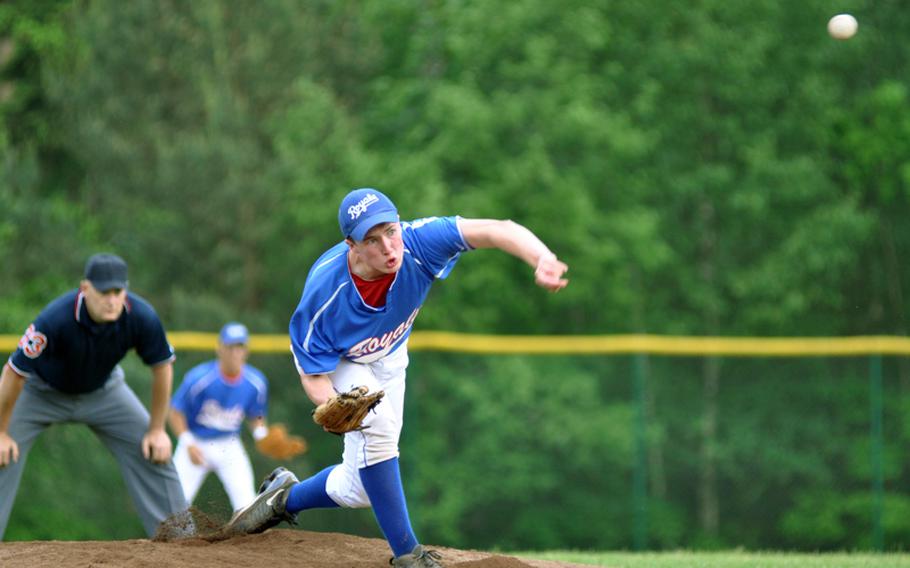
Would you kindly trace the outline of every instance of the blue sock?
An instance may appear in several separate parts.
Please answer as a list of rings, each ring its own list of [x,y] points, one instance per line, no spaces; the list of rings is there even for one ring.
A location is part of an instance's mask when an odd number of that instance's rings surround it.
[[[335,508],[340,506],[329,497],[326,491],[326,481],[329,474],[336,466],[332,465],[311,477],[294,485],[290,490],[286,506],[287,511],[293,514],[303,510],[315,508]]]
[[[360,477],[371,503],[374,514],[395,556],[397,557],[411,552],[418,543],[411,526],[400,475],[398,457],[360,469]]]

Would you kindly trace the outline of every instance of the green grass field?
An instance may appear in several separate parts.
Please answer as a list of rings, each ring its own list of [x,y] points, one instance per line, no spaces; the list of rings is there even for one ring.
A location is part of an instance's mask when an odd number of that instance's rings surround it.
[[[597,553],[562,551],[548,552],[521,552],[509,554],[520,557],[551,560],[616,568],[822,568],[887,568],[910,567],[910,554],[828,553],[823,554],[756,552],[685,552],[647,553],[615,552]]]

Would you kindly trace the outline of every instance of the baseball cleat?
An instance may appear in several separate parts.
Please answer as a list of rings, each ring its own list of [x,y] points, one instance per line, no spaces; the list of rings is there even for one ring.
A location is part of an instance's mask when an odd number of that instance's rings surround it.
[[[286,505],[290,488],[298,482],[297,477],[284,467],[278,467],[261,484],[258,495],[249,505],[236,511],[223,530],[228,534],[251,534],[260,533],[284,521],[295,525],[297,515],[287,512]]]
[[[395,568],[442,568],[441,559],[441,555],[436,551],[425,549],[422,545],[418,544],[411,552],[391,559],[390,564]]]

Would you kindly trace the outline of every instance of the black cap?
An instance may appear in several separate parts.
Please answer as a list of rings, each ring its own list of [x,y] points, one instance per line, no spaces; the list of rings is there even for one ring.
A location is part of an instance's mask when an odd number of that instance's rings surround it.
[[[111,254],[102,253],[91,256],[86,263],[85,270],[85,279],[89,280],[94,288],[100,291],[104,291],[114,289],[123,289],[127,288],[128,281],[127,274],[127,264],[121,257]]]

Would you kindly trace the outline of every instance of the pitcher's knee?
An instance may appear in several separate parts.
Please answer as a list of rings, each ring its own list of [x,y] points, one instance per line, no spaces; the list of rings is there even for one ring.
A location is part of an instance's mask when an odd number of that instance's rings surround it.
[[[365,447],[365,454],[364,465],[367,466],[382,462],[399,456],[399,450],[397,440],[393,441],[376,441],[373,443],[368,443]]]
[[[364,436],[364,458],[367,465],[393,458],[398,456],[399,450],[398,445],[400,429],[400,423],[393,417],[380,414],[373,419],[362,432]]]

